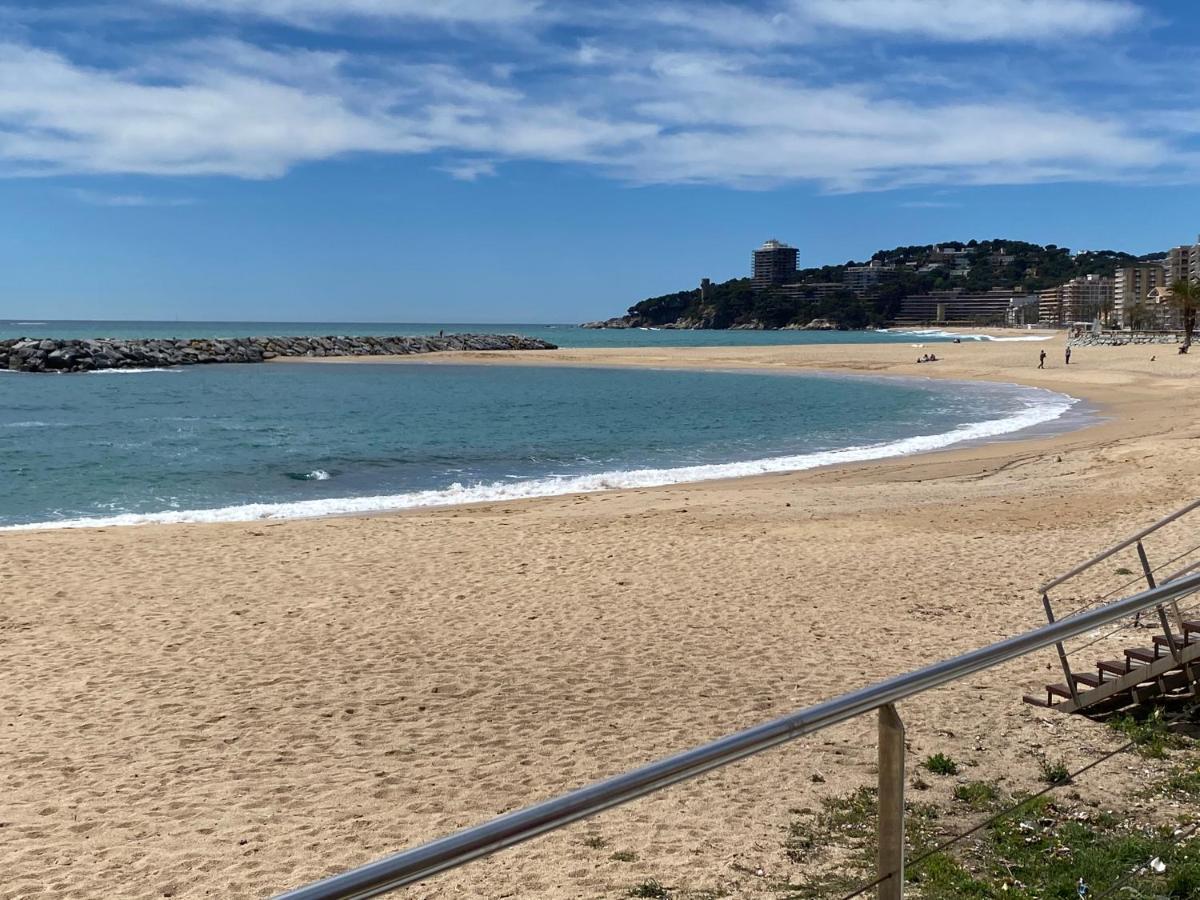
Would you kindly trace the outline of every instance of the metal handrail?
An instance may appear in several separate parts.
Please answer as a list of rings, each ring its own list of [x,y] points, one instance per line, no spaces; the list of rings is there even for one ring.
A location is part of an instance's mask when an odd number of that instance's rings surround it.
[[[1135,544],[1153,532],[1200,507],[1200,498],[1184,507],[1179,509],[1078,565],[1063,575],[1042,585],[1038,590],[1038,594],[1043,594],[1126,548]]]
[[[278,896],[277,900],[356,900],[375,896],[413,883],[693,777],[985,669],[1004,663],[1132,614],[1200,591],[1200,573],[1195,573],[1160,586],[961,655],[866,687],[532,806]]]

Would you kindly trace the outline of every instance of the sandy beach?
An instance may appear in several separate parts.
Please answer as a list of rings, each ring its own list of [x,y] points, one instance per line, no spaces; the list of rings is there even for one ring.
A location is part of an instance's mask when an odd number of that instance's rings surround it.
[[[802,473],[361,517],[0,534],[0,788],[0,897],[259,897],[332,873],[871,682],[1045,623],[1036,587],[1122,535],[1193,499],[1200,470],[1199,359],[1166,346],[1078,348],[1065,368],[1061,334],[1048,341],[551,351],[521,354],[451,354],[396,360],[405,366],[457,363],[803,369],[1023,383],[1085,399],[1100,417],[1084,430]],[[688,892],[770,897],[774,886],[804,874],[781,848],[791,812],[874,781],[874,718],[868,716],[429,881],[406,897],[620,897],[645,877]],[[1034,786],[1039,752],[1080,765],[1119,743],[1103,725],[1029,707],[1020,696],[1062,676],[1048,651],[903,704],[912,764],[940,750],[972,766],[972,776]],[[1114,759],[1076,786],[1085,801],[1132,791],[1129,759]],[[1060,598],[1066,607],[1115,587],[1124,556]],[[1166,530],[1146,547],[1155,563],[1189,548],[1187,526]],[[935,782],[922,799],[946,802],[953,782]]]

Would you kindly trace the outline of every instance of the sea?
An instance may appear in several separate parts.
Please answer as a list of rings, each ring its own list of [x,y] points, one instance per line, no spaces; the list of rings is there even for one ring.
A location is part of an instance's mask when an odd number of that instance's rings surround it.
[[[806,373],[364,363],[332,366],[296,362],[51,375],[0,372],[0,528],[93,527],[161,523],[245,521],[359,513],[661,485],[804,469],[844,462],[884,458],[1077,426],[1090,414],[1071,397],[1050,391],[993,383]],[[542,337],[566,347],[625,346],[695,346],[875,342],[935,343],[953,338],[943,332],[732,332],[589,330],[566,325],[474,324],[35,322],[0,322],[0,337],[157,337],[494,332]]]

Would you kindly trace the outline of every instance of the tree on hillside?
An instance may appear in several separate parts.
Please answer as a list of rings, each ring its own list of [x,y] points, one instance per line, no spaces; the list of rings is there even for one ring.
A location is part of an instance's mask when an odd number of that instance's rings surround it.
[[[1196,319],[1197,308],[1200,303],[1200,285],[1187,279],[1178,279],[1170,287],[1170,304],[1179,315],[1184,335],[1183,346],[1190,346]]]

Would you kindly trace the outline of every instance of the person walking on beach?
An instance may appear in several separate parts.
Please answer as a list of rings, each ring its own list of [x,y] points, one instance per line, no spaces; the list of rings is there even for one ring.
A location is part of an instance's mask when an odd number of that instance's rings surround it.
[[[1037,368],[1044,369],[1044,365],[1045,361],[1047,355],[1045,350],[1041,349],[1039,356],[1039,364]]]
[[[1065,350],[1065,364],[1068,365],[1070,364],[1071,354],[1071,349],[1068,345]]]

